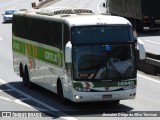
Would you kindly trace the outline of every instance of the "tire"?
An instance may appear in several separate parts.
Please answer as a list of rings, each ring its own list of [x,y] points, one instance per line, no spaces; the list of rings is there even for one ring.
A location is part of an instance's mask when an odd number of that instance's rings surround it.
[[[110,102],[115,105],[119,105],[120,104],[120,100],[115,100]]]
[[[64,96],[63,92],[63,88],[61,83],[62,82],[58,81],[57,89],[58,93],[58,97],[61,103],[65,105],[66,103],[67,105],[67,100]]]
[[[24,78],[24,82],[26,87],[30,89],[32,88],[32,82],[30,82],[29,77],[28,69],[29,68],[25,67],[25,70],[23,78]]]
[[[27,87],[27,82],[23,74],[22,80],[23,86]],[[24,74],[25,74],[25,73],[24,72]]]
[[[23,67],[22,63],[20,63],[19,70],[20,77],[24,78],[23,77],[24,73],[23,71]]]

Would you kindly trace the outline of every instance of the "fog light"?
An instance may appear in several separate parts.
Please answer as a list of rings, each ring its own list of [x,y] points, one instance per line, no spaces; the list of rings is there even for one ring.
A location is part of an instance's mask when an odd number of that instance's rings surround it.
[[[75,98],[78,100],[84,98],[81,96],[75,95]]]

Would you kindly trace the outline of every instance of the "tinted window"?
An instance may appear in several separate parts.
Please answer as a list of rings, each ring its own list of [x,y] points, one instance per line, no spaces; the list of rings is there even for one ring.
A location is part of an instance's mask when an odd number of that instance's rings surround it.
[[[122,42],[133,41],[133,37],[131,29],[131,27],[127,26],[103,26],[105,27],[100,26],[96,26],[94,27],[76,27],[72,28],[72,43],[78,44],[81,43],[100,43],[117,42]]]
[[[16,36],[29,40],[41,43],[48,45],[54,46],[58,48],[62,49],[62,23],[58,22],[57,22],[46,20],[35,18],[26,17],[18,16],[14,15],[13,20],[13,34]]]

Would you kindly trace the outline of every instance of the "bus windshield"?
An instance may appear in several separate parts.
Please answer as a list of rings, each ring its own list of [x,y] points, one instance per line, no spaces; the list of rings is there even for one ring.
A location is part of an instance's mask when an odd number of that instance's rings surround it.
[[[73,54],[74,78],[76,80],[86,80],[90,79],[99,80],[99,79],[106,80],[115,80],[113,79],[121,80],[125,79],[134,78],[136,77],[136,71],[135,67],[134,54],[133,49],[134,51],[134,45],[132,44],[124,44],[120,45],[100,45],[80,46],[74,46],[73,49]]]
[[[119,42],[124,42],[133,41],[134,39],[133,40],[132,30],[130,26],[105,26],[101,27],[103,26],[99,26],[97,27],[94,26],[90,27],[73,27],[72,30],[72,43],[75,44],[81,44],[85,43],[85,44],[89,43],[92,44],[99,43],[97,44],[101,43],[105,43],[112,42],[112,43]]]
[[[120,27],[120,26],[116,27],[112,27],[110,26],[108,27],[89,27],[88,29],[83,27],[77,28],[73,28],[72,33],[73,55],[73,74],[74,80],[120,80],[136,78],[135,57],[135,45],[133,41],[133,37],[131,33],[131,28],[127,26]]]

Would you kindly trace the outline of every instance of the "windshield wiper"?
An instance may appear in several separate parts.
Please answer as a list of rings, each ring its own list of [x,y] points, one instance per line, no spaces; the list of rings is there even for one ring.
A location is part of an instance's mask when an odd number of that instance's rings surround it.
[[[109,59],[109,66],[110,64],[119,77],[122,77],[122,75],[118,70],[113,64],[112,61],[111,63]]]

